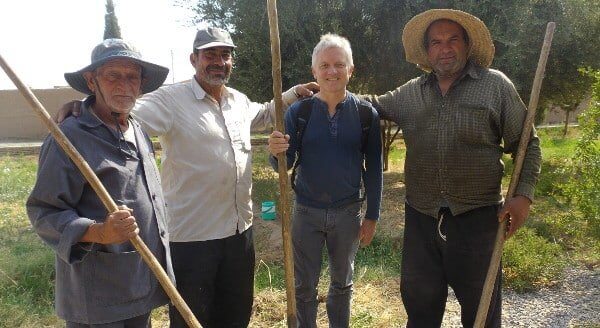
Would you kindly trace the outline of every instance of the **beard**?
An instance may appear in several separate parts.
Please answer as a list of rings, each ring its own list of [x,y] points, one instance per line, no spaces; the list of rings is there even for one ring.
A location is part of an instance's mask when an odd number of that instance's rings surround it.
[[[210,85],[214,86],[218,86],[227,84],[229,80],[231,73],[231,66],[227,66],[222,67],[215,65],[210,65],[206,67],[204,74],[201,75],[201,80],[202,80]]]
[[[438,64],[432,66],[433,70],[438,76],[443,77],[452,77],[460,74],[466,65],[467,59],[458,58],[454,63],[450,64]]]

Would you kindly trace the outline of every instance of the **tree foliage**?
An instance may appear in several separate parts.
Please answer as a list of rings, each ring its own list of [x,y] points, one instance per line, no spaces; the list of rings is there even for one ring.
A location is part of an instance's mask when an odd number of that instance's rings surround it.
[[[524,100],[528,99],[542,44],[546,23],[555,20],[557,26],[539,104],[544,108],[550,103],[561,105],[580,101],[591,83],[591,79],[581,77],[576,70],[580,67],[599,67],[599,59],[594,49],[600,37],[600,13],[597,9],[598,0],[518,0],[506,1],[482,0],[318,0],[279,0],[278,5],[283,80],[284,88],[313,79],[310,68],[312,50],[323,33],[333,32],[347,37],[353,45],[355,71],[348,88],[354,92],[380,94],[393,89],[421,73],[415,66],[405,61],[401,38],[403,27],[410,18],[419,13],[432,8],[452,8],[467,11],[481,18],[491,31],[496,48],[496,55],[492,67],[499,69],[512,79]],[[232,84],[255,100],[268,100],[272,96],[269,30],[265,1],[245,0],[197,0],[189,7],[195,12],[195,22],[205,22],[228,29],[238,47],[236,51],[236,72],[232,76]]]
[[[590,108],[579,117],[579,121],[581,132],[572,161],[573,178],[566,183],[563,188],[568,200],[581,212],[588,222],[588,226],[592,233],[596,238],[600,238],[600,127],[600,70],[582,70],[584,74],[590,77],[594,80],[592,87],[592,99]]]
[[[103,39],[105,40],[111,38],[116,38],[121,39],[121,33],[117,18],[115,13],[114,4],[112,0],[106,0],[105,26]]]

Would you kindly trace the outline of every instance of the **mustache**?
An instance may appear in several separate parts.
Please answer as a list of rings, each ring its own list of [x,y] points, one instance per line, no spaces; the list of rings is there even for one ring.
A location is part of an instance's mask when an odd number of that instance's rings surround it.
[[[213,70],[215,70],[225,72],[229,71],[227,67],[225,66],[214,65],[210,65],[206,67],[206,71]]]

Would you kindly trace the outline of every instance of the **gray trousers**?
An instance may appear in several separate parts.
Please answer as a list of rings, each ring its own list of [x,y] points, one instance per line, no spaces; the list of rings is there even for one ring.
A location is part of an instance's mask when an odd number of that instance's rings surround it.
[[[331,282],[328,294],[326,307],[329,320],[329,326],[333,328],[344,328],[349,327],[350,305],[353,284],[352,279],[355,258],[359,244],[359,235],[361,220],[360,213],[361,203],[357,202],[337,208],[329,209],[321,209],[295,204],[292,226],[292,238],[294,253],[295,284],[298,322],[300,328],[316,328],[317,306],[317,289],[321,268],[323,246],[327,247]]]

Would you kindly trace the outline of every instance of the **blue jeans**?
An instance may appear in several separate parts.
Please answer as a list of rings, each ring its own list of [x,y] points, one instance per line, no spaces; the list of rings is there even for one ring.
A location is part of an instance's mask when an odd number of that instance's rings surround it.
[[[331,281],[326,304],[330,327],[339,328],[349,327],[350,305],[353,284],[352,279],[355,257],[359,244],[359,235],[361,220],[360,213],[361,203],[357,202],[337,208],[323,209],[304,206],[296,203],[294,211],[292,226],[292,238],[294,253],[295,287],[296,291],[297,313],[299,327],[316,327],[317,307],[317,287],[319,280],[321,268],[323,247],[327,246]]]

